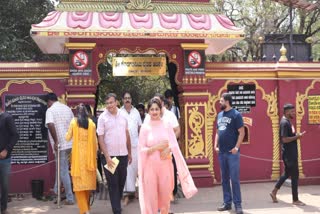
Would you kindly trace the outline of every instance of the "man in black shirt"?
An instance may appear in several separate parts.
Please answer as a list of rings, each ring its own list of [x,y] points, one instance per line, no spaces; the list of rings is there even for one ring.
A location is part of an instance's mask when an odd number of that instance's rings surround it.
[[[270,195],[274,203],[278,202],[276,195],[278,190],[280,189],[285,180],[291,176],[291,184],[293,201],[293,205],[304,206],[305,204],[299,200],[298,195],[298,183],[299,175],[298,162],[298,158],[297,139],[300,139],[306,132],[299,133],[295,133],[294,127],[291,123],[291,120],[294,118],[295,114],[294,106],[291,104],[284,104],[284,115],[280,122],[280,140],[282,153],[282,157],[285,167],[285,171],[276,184],[273,190]]]
[[[1,199],[1,214],[7,214],[8,189],[9,185],[9,176],[11,169],[11,152],[18,139],[18,133],[13,119],[11,115],[5,112],[3,112],[1,98],[0,101],[0,177]]]

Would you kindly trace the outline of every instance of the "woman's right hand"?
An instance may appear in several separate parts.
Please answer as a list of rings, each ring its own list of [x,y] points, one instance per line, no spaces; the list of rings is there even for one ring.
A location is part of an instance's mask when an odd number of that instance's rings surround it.
[[[156,144],[157,150],[163,150],[167,148],[168,146],[169,148],[169,141],[167,140],[161,140],[159,144],[158,142],[157,146]]]
[[[168,140],[161,140],[163,141],[159,141],[161,142],[149,148],[148,153],[150,154],[154,152],[155,151],[161,150],[159,151],[161,151],[169,147],[169,143]]]
[[[171,153],[171,149],[169,147],[165,148],[165,149],[161,151],[160,156],[161,160],[172,159]]]

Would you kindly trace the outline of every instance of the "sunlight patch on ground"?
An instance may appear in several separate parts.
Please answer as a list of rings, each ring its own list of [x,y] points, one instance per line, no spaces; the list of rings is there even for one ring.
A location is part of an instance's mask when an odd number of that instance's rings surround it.
[[[16,213],[23,214],[30,214],[43,213],[47,213],[50,208],[49,206],[42,206],[41,208],[37,207],[24,207],[17,209],[15,209]]]

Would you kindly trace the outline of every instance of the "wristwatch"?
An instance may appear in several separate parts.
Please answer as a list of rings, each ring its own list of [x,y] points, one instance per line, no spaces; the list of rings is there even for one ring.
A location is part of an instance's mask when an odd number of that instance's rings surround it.
[[[234,148],[235,148],[237,152],[239,150],[239,148],[235,146]]]

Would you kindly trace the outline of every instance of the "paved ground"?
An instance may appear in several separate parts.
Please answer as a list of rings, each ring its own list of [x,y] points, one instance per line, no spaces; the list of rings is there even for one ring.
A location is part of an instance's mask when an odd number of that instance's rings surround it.
[[[293,206],[291,203],[291,188],[285,186],[280,190],[278,195],[279,203],[272,203],[269,193],[273,187],[274,183],[258,183],[254,184],[241,184],[242,192],[244,213],[249,214],[284,214],[288,213],[292,214],[303,213],[320,213],[320,185],[306,186],[299,186],[299,196],[301,201],[305,202],[308,206],[301,207]],[[215,209],[221,204],[222,194],[221,186],[217,186],[212,188],[203,188],[199,189],[199,193],[192,199],[180,199],[178,203],[171,206],[172,210],[177,214],[218,214],[216,213],[225,214],[234,213],[234,211],[226,212],[219,212]],[[51,214],[76,214],[79,212],[76,205],[68,206],[63,206],[58,210],[52,201],[45,202],[34,200],[30,195],[21,201],[14,199],[8,204],[10,213],[19,214],[40,214],[44,213]],[[100,200],[96,199],[92,207],[91,214],[101,214],[112,213],[109,200]],[[139,205],[137,199],[123,208],[123,214],[140,214]]]

